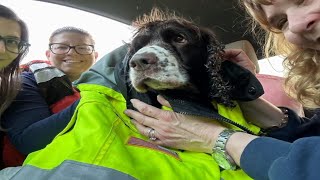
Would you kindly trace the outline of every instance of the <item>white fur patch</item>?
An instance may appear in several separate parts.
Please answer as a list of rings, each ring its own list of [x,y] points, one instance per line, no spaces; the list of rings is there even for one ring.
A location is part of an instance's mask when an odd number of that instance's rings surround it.
[[[156,45],[148,46],[142,48],[135,53],[132,58],[133,58],[137,55],[143,56],[145,54],[152,54],[157,57],[158,61],[142,71],[137,70],[131,67],[129,74],[132,84],[135,89],[140,92],[146,92],[148,87],[158,90],[171,89],[177,88],[186,85],[189,79],[187,72],[183,69],[176,57],[173,53],[164,48]]]

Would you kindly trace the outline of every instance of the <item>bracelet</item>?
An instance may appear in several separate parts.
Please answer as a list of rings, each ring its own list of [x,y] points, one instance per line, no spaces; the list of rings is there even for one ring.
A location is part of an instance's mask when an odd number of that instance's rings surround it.
[[[282,112],[283,114],[283,118],[282,118],[280,123],[277,125],[275,125],[266,129],[264,129],[262,130],[263,134],[264,134],[271,131],[281,128],[282,128],[287,125],[289,117],[288,113],[288,109],[283,107],[279,107],[279,108]]]

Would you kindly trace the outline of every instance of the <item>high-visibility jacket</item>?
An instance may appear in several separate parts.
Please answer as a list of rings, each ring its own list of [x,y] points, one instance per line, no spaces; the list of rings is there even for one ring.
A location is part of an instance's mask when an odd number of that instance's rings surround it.
[[[27,158],[22,169],[12,179],[48,179],[67,180],[74,179],[78,180],[133,179],[157,179],[161,180],[174,179],[203,179],[218,180],[222,179],[243,180],[250,179],[242,170],[232,171],[230,170],[221,172],[219,167],[210,154],[171,149],[156,145],[149,141],[148,138],[140,134],[130,120],[123,112],[126,108],[126,100],[122,94],[117,90],[118,86],[115,83],[114,77],[104,77],[113,74],[114,67],[108,67],[113,61],[100,61],[87,73],[87,77],[83,77],[87,82],[91,80],[92,83],[80,84],[78,87],[81,93],[81,99],[71,120],[65,129],[55,137],[55,139],[45,148],[30,154]],[[230,110],[219,106],[219,112],[230,118],[235,120],[240,124],[255,132],[259,132],[259,128],[246,123],[238,107]]]
[[[84,179],[89,180],[104,179],[205,179],[220,180],[221,176],[219,167],[213,159],[210,154],[169,149],[152,144],[147,138],[140,134],[138,132],[130,120],[123,112],[126,108],[126,102],[122,95],[110,88],[98,85],[88,84],[78,85],[81,92],[81,99],[72,119],[65,129],[57,135],[53,142],[43,149],[30,154],[27,158],[22,169],[13,179]],[[234,171],[232,172],[224,172],[227,177],[221,177],[228,180],[233,175],[232,179],[237,179],[242,180],[250,178],[241,171]]]

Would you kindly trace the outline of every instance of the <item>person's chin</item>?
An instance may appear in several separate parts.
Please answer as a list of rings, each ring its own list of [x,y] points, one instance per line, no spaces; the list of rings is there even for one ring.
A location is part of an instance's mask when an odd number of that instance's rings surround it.
[[[12,61],[10,61],[2,60],[4,61],[0,60],[0,69],[4,68],[9,65]]]

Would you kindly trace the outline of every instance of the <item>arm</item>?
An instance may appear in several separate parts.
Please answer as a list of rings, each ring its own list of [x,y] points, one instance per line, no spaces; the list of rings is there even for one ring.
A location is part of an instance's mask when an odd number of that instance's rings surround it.
[[[294,112],[288,109],[288,114],[289,116],[287,125],[283,127],[278,129],[274,129],[268,132],[268,136],[287,141],[292,142],[299,138],[311,136],[316,136],[320,135],[320,118],[316,115],[310,119],[300,117]],[[252,101],[244,102],[238,102],[240,106],[244,116],[247,120],[260,127],[264,129],[275,126],[280,125],[282,120],[284,116],[280,109],[262,98],[257,99]],[[245,53],[243,51],[235,49],[225,50],[225,58],[249,70],[254,74],[255,72],[255,66]]]
[[[320,159],[320,137],[303,138],[291,143],[267,137],[259,137],[241,132],[237,132],[231,136],[226,145],[226,150],[240,167],[254,179],[283,179],[298,180],[302,179],[309,180],[318,179],[319,175],[317,165]],[[209,121],[175,113],[170,111],[165,111],[148,105],[137,100],[132,100],[133,106],[143,114],[136,111],[128,110],[124,113],[135,119],[133,121],[136,125],[139,131],[146,136],[148,136],[148,132],[151,128],[155,129],[155,136],[157,140],[153,142],[159,145],[180,149],[201,152],[212,153],[212,148],[219,134],[224,128],[220,124]],[[164,99],[158,99],[162,104],[168,106]]]
[[[70,120],[77,105],[77,101],[70,106],[59,113],[52,115],[50,111],[49,107],[45,100],[42,96],[36,83],[32,73],[22,73],[22,89],[14,101],[6,111],[3,115],[2,120],[4,126],[7,130],[8,135],[12,142],[21,153],[27,154],[34,151],[38,150],[44,147],[51,142],[52,139],[67,125]]]
[[[238,102],[245,118],[252,123],[264,129],[270,127],[280,124],[283,117],[283,114],[281,110],[267,101],[262,98],[258,98],[258,99],[252,101],[242,102]],[[253,63],[245,53],[245,52],[239,49],[229,49],[225,50],[224,58],[227,60],[231,61],[247,69],[253,74],[255,74],[256,70],[255,64]]]
[[[265,137],[263,138],[257,138],[248,142],[243,151],[242,155],[238,153],[238,156],[241,155],[241,159],[240,164],[242,169],[252,177],[255,179],[266,180],[284,179],[297,180],[302,180],[300,179],[308,180],[319,179],[320,173],[318,169],[318,166],[320,158],[320,138],[318,137],[303,138],[298,140],[293,143],[290,143],[274,139]],[[227,144],[227,148],[228,152],[236,152],[237,145],[236,141],[246,142],[244,133],[237,133],[232,136]],[[231,157],[235,157],[233,153]]]
[[[275,126],[281,123],[281,121],[284,116],[284,115],[281,110],[272,104],[262,98],[258,98],[258,99],[252,101],[244,102],[238,102],[241,109],[245,118],[252,123],[264,129]]]

